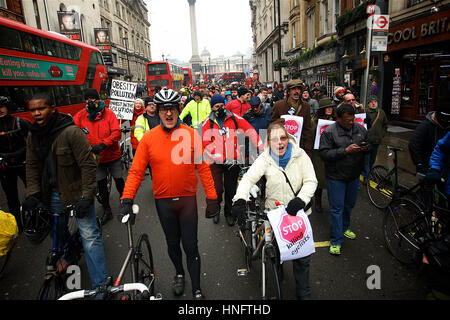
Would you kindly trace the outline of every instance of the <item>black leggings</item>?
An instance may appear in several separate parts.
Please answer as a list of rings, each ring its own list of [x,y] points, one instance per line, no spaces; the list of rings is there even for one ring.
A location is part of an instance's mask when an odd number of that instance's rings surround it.
[[[108,182],[106,177],[105,179],[97,181],[99,191],[100,199],[102,199],[102,204],[103,208],[110,208],[109,197],[110,195],[108,191]],[[113,178],[115,185],[120,197],[118,198],[122,197],[122,193],[124,188],[125,182],[123,178]]]
[[[192,284],[192,293],[200,289],[200,257],[198,249],[197,233],[198,225],[198,217],[196,196],[188,197],[155,199],[155,202],[159,218],[165,235],[168,248],[168,253],[170,258],[176,269],[176,274],[184,275],[184,271],[182,261],[182,254],[180,244],[180,239],[183,246],[187,261],[187,266],[190,276]]]

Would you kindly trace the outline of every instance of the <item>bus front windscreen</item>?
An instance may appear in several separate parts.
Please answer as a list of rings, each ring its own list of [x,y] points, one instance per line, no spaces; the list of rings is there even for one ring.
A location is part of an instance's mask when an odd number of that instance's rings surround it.
[[[159,63],[155,64],[149,64],[148,67],[148,74],[149,76],[164,75],[168,74],[167,68],[167,64],[162,63]]]

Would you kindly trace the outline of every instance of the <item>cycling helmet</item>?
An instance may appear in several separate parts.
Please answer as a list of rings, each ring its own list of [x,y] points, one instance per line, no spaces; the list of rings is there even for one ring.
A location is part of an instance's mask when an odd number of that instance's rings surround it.
[[[179,108],[181,98],[179,94],[171,89],[162,89],[161,91],[155,94],[153,100],[159,110],[160,107],[173,106],[178,106]]]
[[[45,208],[39,207],[32,210],[28,211],[21,210],[21,217],[23,228],[23,232],[29,241],[35,244],[41,243],[47,236],[51,229],[51,212]]]

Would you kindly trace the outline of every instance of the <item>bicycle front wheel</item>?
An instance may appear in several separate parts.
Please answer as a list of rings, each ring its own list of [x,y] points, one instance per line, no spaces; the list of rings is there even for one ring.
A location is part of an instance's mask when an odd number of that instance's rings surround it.
[[[38,300],[56,300],[60,297],[66,292],[65,287],[64,280],[62,276],[58,274],[51,274],[45,279],[39,291],[38,296]]]
[[[404,264],[410,264],[417,260],[417,256],[420,250],[420,249],[417,239],[427,231],[427,222],[425,216],[419,206],[414,202],[408,199],[402,198],[398,198],[391,202],[391,203],[386,209],[386,210],[383,222],[383,232],[386,246],[390,253],[398,260]]]
[[[155,274],[154,263],[150,243],[147,234],[142,234],[139,239],[136,247],[135,254],[135,269],[136,273],[137,281],[144,284],[148,287],[150,295],[153,296],[155,295],[155,280],[156,272]]]
[[[272,245],[267,245],[263,248],[262,271],[262,300],[280,300],[282,299],[280,279],[280,267],[278,254],[276,248]]]
[[[394,194],[394,184],[391,176],[388,169],[381,165],[376,165],[371,169],[367,178],[367,193],[370,200],[372,204],[376,207],[380,209],[384,209],[388,206],[392,199]]]

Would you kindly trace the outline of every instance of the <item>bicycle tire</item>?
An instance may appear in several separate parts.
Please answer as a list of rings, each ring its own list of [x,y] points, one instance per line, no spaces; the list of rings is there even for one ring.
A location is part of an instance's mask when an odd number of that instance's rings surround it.
[[[251,224],[250,226],[248,225],[252,223],[248,221],[247,222],[245,228],[241,228],[242,235],[245,241],[245,244],[242,238],[240,239],[242,245],[245,263],[248,272],[250,272],[252,265],[252,257],[253,251],[252,247],[252,243]]]
[[[282,296],[280,280],[280,274],[279,259],[276,248],[272,245],[263,247],[262,272],[262,300],[281,300]]]
[[[392,201],[386,209],[383,221],[383,231],[385,243],[388,250],[397,260],[406,265],[414,263],[417,259],[420,248],[417,240],[421,235],[425,234],[428,228],[428,224],[425,216],[419,205],[409,199],[403,198],[399,198]]]
[[[136,281],[144,284],[148,287],[150,295],[153,296],[155,295],[155,280],[156,276],[153,257],[149,239],[147,234],[142,234],[139,238],[137,245],[135,249],[135,273],[137,278]]]
[[[384,166],[380,165],[376,165],[371,169],[367,178],[367,183],[366,187],[368,196],[371,203],[376,207],[380,209],[386,209],[393,198],[394,194],[394,185],[392,177],[389,173],[389,170]]]
[[[56,300],[64,294],[66,290],[65,287],[64,280],[61,275],[57,274],[52,274],[47,278],[45,279],[39,290],[38,296],[38,300]]]

